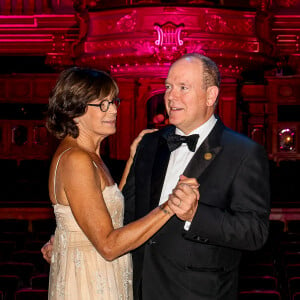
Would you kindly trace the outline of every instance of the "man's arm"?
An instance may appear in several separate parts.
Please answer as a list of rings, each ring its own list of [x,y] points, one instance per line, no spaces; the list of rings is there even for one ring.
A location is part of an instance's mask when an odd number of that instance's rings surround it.
[[[269,217],[270,209],[269,172],[267,156],[263,148],[259,145],[255,145],[243,158],[240,162],[235,175],[231,183],[230,189],[225,193],[228,195],[218,195],[225,198],[228,203],[226,209],[216,206],[218,205],[201,203],[201,199],[195,216],[190,227],[189,231],[185,232],[185,238],[197,242],[245,250],[255,250],[261,248],[266,241],[268,236]]]
[[[134,159],[127,177],[126,183],[122,191],[124,198],[125,207],[124,208],[124,225],[125,225],[135,220],[135,170],[134,172],[135,164],[135,159]]]

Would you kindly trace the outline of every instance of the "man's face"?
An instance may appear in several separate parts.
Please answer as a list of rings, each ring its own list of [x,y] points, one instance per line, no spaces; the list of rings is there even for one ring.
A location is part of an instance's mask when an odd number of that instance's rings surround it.
[[[208,120],[215,110],[213,105],[216,99],[217,94],[211,95],[211,88],[205,90],[203,86],[203,74],[202,62],[195,58],[185,58],[179,60],[172,65],[169,71],[166,81],[166,91],[164,97],[166,109],[169,116],[169,122],[181,130],[186,134],[188,134]],[[213,101],[212,97],[216,97]],[[218,89],[215,86],[214,89]]]

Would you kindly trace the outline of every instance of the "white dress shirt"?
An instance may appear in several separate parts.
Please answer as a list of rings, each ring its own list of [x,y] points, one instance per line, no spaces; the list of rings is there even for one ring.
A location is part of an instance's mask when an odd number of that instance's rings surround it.
[[[199,134],[199,138],[196,147],[195,152],[190,151],[186,143],[182,143],[180,147],[179,147],[171,153],[162,190],[160,199],[159,204],[164,203],[168,198],[172,191],[175,187],[179,179],[179,176],[182,175],[185,169],[195,153],[214,127],[217,120],[213,114],[209,120],[194,130],[187,135]],[[176,128],[175,132],[176,134],[186,136],[183,132],[177,128]],[[191,222],[186,222],[184,228],[188,231]]]

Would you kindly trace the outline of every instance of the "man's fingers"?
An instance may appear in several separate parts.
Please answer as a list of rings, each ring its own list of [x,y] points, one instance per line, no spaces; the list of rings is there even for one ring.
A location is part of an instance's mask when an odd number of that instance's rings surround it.
[[[169,198],[170,201],[168,203],[169,206],[172,211],[176,214],[181,214],[183,212],[181,206],[182,205],[178,206],[178,205],[180,201],[180,199],[177,199],[179,198],[172,196],[174,195],[170,195]]]
[[[196,195],[196,198],[198,202],[200,199],[200,193],[198,189],[193,189],[193,191]]]
[[[49,255],[45,254],[43,254],[43,258],[49,263],[51,262],[51,257],[50,259]]]
[[[184,193],[184,194],[188,194],[192,192],[194,190],[193,187],[192,188],[189,184],[183,183],[179,183],[175,188],[173,191],[175,192],[180,191]]]
[[[199,184],[197,180],[195,179],[197,178],[189,178],[183,175],[180,175],[179,182],[187,183],[187,184],[199,186]]]
[[[198,190],[193,188],[186,184],[181,184],[177,186],[173,189],[172,194],[176,197],[183,200],[183,202],[187,202],[190,203],[194,202],[195,199],[193,197],[195,194],[197,201],[200,199],[200,194]],[[177,203],[176,201],[175,203]]]
[[[169,200],[170,198],[170,202],[177,207],[180,207],[182,202],[182,200],[178,197],[175,195],[170,195]]]
[[[43,247],[41,250],[43,255],[43,257],[49,264],[51,261],[51,256],[52,252],[47,249],[47,247]]]
[[[50,239],[41,249],[42,254],[44,259],[49,263],[51,262],[52,251],[54,240],[54,236],[53,234],[50,238]]]

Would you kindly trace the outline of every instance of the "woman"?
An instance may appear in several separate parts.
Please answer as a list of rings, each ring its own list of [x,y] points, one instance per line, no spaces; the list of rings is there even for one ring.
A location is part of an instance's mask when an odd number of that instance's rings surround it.
[[[55,233],[50,272],[49,299],[132,299],[131,275],[132,275],[130,254],[125,254],[144,243],[170,219],[173,214],[174,204],[168,200],[161,206],[155,209],[143,218],[123,227],[123,197],[100,156],[100,145],[104,138],[115,133],[116,125],[117,108],[120,103],[118,97],[118,88],[114,80],[104,72],[74,67],[62,72],[55,87],[50,95],[47,126],[54,135],[62,140],[54,155],[50,169],[49,182],[49,195],[54,208],[57,225]],[[125,170],[125,177],[129,170],[138,140],[136,140],[131,149],[131,156]],[[179,188],[183,194],[185,189],[192,188],[185,185]],[[121,179],[122,184],[126,181],[126,177]],[[196,191],[195,197],[200,198]]]

